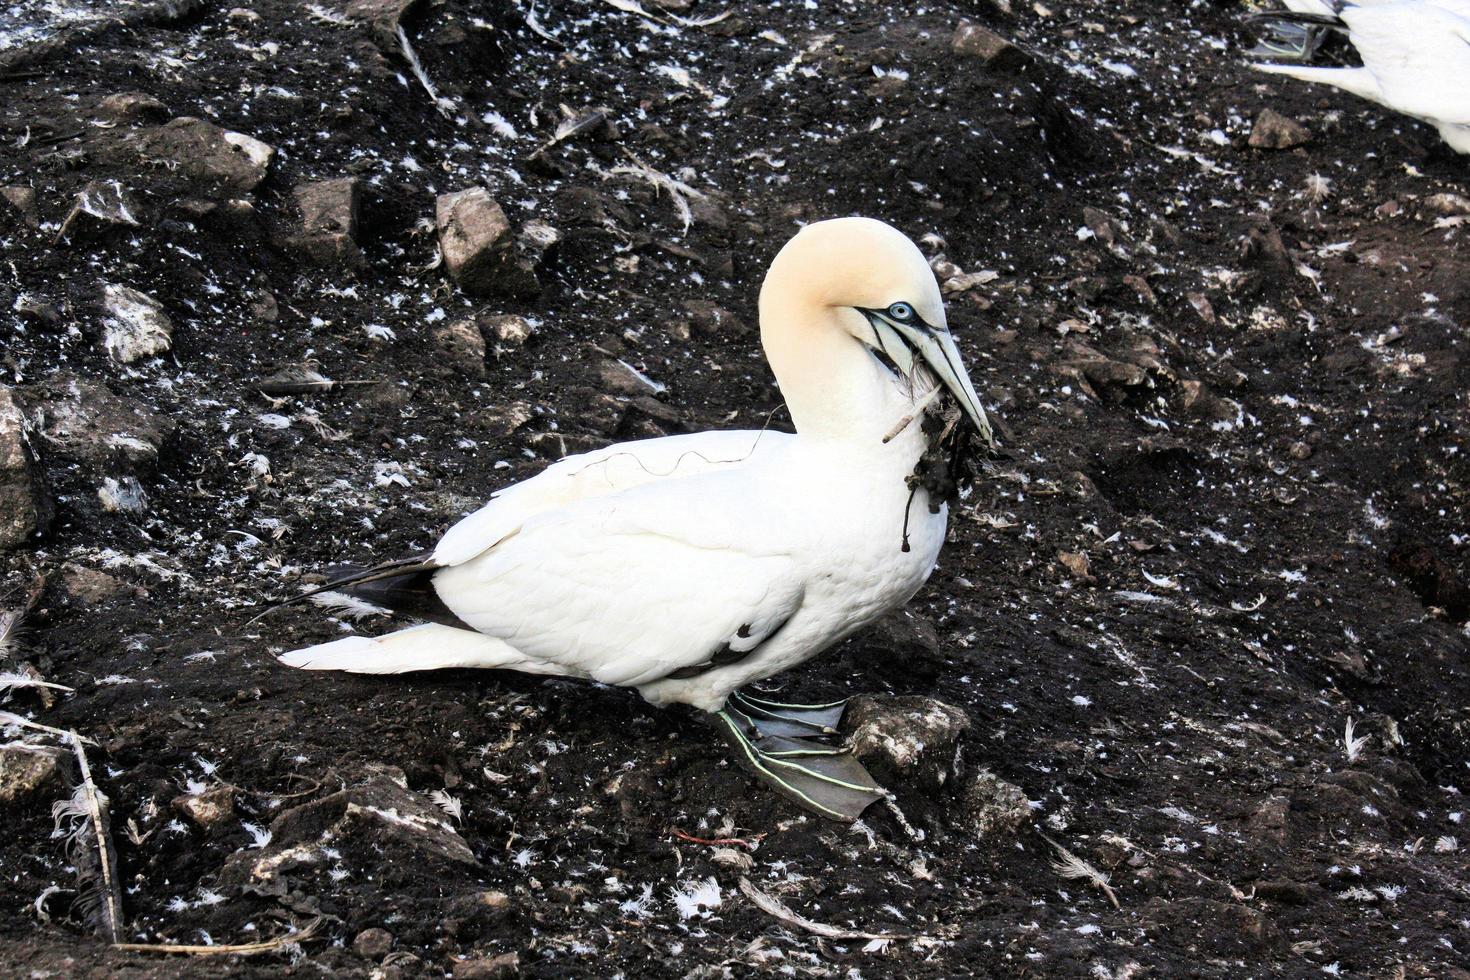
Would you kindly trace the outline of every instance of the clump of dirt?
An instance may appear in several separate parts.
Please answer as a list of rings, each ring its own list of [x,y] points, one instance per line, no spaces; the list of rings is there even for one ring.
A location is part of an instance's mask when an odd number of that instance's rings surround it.
[[[1463,784],[1470,757],[1470,647],[1465,631],[1470,169],[1427,128],[1364,103],[1244,68],[1235,6],[1088,2],[908,5],[756,3],[262,3],[135,7],[101,23],[59,6],[0,14],[0,265],[0,366],[25,419],[44,532],[0,554],[24,627],[0,664],[73,689],[14,687],[3,709],[83,736],[111,816],[128,942],[269,945],[257,958],[190,962],[217,974],[278,972],[292,962],[351,975],[720,975],[776,968],[816,975],[1460,975],[1469,943]],[[905,611],[772,685],[803,701],[857,694],[933,698],[964,711],[951,754],[851,828],[818,822],[754,786],[698,721],[616,690],[497,672],[371,678],[291,673],[271,654],[372,626],[301,608],[250,618],[326,566],[413,553],[497,489],[570,452],[667,432],[783,423],[752,325],[761,272],[802,221],[853,213],[882,217],[924,244],[948,293],[949,316],[1006,449],[956,507],[940,569]],[[170,972],[179,961],[108,948],[92,932],[49,812],[60,783],[44,780],[0,810],[0,958],[9,972]],[[484,187],[505,218],[496,257],[516,280],[450,278],[434,230],[438,198]],[[951,44],[964,17],[1011,40],[1021,53],[986,61]],[[1310,130],[1293,150],[1251,147],[1254,119],[1268,109]],[[809,921],[893,939],[827,938],[752,902],[742,880]]]

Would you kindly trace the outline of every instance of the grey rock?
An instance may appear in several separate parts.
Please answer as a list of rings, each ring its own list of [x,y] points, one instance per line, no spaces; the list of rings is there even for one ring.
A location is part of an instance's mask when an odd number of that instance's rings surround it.
[[[1205,322],[1212,325],[1218,322],[1214,308],[1208,296],[1201,292],[1191,292],[1186,294],[1186,298],[1199,316]]]
[[[515,901],[504,892],[497,890],[473,890],[458,895],[451,899],[444,911],[443,931],[452,936],[485,935],[496,929],[515,909]]]
[[[451,975],[454,980],[491,980],[520,976],[520,967],[518,954],[514,951],[487,957],[474,957],[456,961],[452,968]]]
[[[0,187],[0,216],[8,216],[13,222],[33,228],[39,225],[35,190],[29,186],[10,185]]]
[[[397,33],[401,20],[418,0],[349,0],[343,12],[350,18],[369,24],[375,40],[385,48],[396,51],[398,46]]]
[[[1132,388],[1146,385],[1149,379],[1147,371],[1136,364],[1103,358],[1105,359],[1089,360],[1081,362],[1081,369],[1088,381],[1099,388],[1117,387]]]
[[[106,283],[103,287],[103,345],[115,361],[127,364],[171,350],[173,323],[159,302],[146,294],[120,284]]]
[[[148,495],[136,477],[130,476],[105,477],[97,492],[98,497],[105,511],[133,515],[144,514],[148,508]]]
[[[520,401],[510,402],[487,406],[473,415],[471,423],[477,430],[492,438],[503,438],[520,430],[535,418],[535,412],[530,402]]]
[[[1203,956],[1226,958],[1253,958],[1276,954],[1289,947],[1279,928],[1261,912],[1233,902],[1222,902],[1200,897],[1174,897],[1153,899],[1141,911],[1141,918],[1145,923],[1145,935],[1151,942],[1164,935],[1190,935],[1193,948]]]
[[[495,291],[505,295],[520,297],[531,297],[539,294],[543,288],[537,272],[560,243],[562,234],[546,222],[532,221],[526,223],[515,235],[513,248],[498,272]]]
[[[33,324],[48,328],[54,328],[60,325],[62,318],[61,311],[52,304],[30,294],[22,294],[15,299],[12,309],[25,320]]]
[[[970,720],[962,709],[931,698],[912,696],[897,697],[865,695],[852,699],[844,718],[844,727],[850,731],[850,742],[854,755],[868,766],[881,781],[887,778],[937,791],[956,775],[960,738],[970,726]]]
[[[724,334],[742,335],[748,332],[745,324],[739,318],[729,311],[712,302],[703,300],[688,300],[683,304],[689,316],[691,329],[694,334],[709,337]]]
[[[180,795],[172,799],[172,808],[200,827],[208,829],[233,819],[235,814],[234,803],[235,790],[231,787],[221,786],[201,793]]]
[[[78,193],[56,236],[56,243],[81,244],[99,239],[110,232],[139,227],[142,223],[143,209],[131,192],[118,181],[91,181]]]
[[[513,248],[513,232],[508,217],[487,190],[476,187],[439,196],[436,203],[436,217],[441,251],[449,274],[466,292],[487,293],[496,291],[499,272]]]
[[[0,385],[0,549],[17,547],[25,544],[48,527],[54,510],[37,453],[30,437],[30,425],[11,389]]]
[[[484,188],[476,187],[439,196],[436,205],[436,216],[441,252],[450,277],[468,293],[483,295],[533,296],[541,291],[537,270],[548,254],[560,242],[560,232],[543,222],[531,221],[516,233],[499,204]]]
[[[485,373],[486,345],[478,323],[472,319],[463,319],[436,325],[431,332],[433,340],[442,353],[441,366],[449,373],[461,374],[473,377],[483,377]]]
[[[143,92],[132,91],[112,94],[102,99],[97,108],[98,115],[106,119],[121,123],[155,122],[167,119],[169,115],[167,107],[155,97]]]
[[[375,775],[366,782],[281,813],[270,825],[271,841],[265,848],[240,852],[228,859],[221,873],[221,882],[268,890],[281,887],[280,876],[297,868],[325,863],[321,847],[377,849],[398,859],[441,867],[466,869],[479,866],[474,854],[435,804],[405,788],[390,775]]]
[[[1013,834],[1032,819],[1032,810],[1025,794],[1020,788],[995,776],[987,770],[981,770],[970,779],[961,796],[961,809],[969,823],[969,827],[977,836],[984,837]]]
[[[248,135],[230,131],[204,120],[191,117],[179,117],[164,125],[135,131],[126,135],[118,142],[115,154],[145,165],[161,165],[178,171],[205,190],[247,193],[255,190],[266,177],[275,152],[273,147]]]
[[[1280,231],[1274,224],[1264,217],[1256,217],[1253,221],[1240,245],[1241,257],[1246,263],[1283,274],[1294,271],[1295,266]]]
[[[25,388],[21,394],[33,418],[49,455],[81,464],[95,472],[140,472],[155,465],[161,445],[176,430],[172,418],[155,413],[141,401],[116,395],[102,385],[71,375],[61,374],[42,385]]]
[[[303,217],[301,233],[292,240],[292,244],[313,263],[324,268],[356,268],[362,264],[363,258],[357,243],[359,196],[359,181],[349,177],[302,184],[295,188],[294,195]]]
[[[536,273],[553,253],[563,239],[560,231],[546,222],[534,220],[526,223],[517,235],[516,244],[516,267],[524,282],[523,290],[516,295],[533,295],[540,292],[541,286]]]
[[[1290,816],[1291,810],[1291,799],[1285,796],[1273,796],[1265,799],[1247,821],[1250,835],[1266,842],[1280,846],[1288,843],[1292,832]]]
[[[1031,59],[1027,54],[1007,39],[984,27],[967,20],[960,20],[951,41],[951,49],[955,54],[978,60],[986,69],[1003,72],[1012,71],[1025,66]]]
[[[72,563],[65,563],[60,570],[61,587],[69,598],[86,606],[96,605],[135,591],[133,586],[109,574]]]
[[[36,799],[55,799],[65,795],[70,787],[69,753],[53,747],[30,746],[23,743],[0,744],[0,805],[11,805],[29,802]]]
[[[262,289],[253,294],[249,302],[249,310],[252,318],[263,323],[274,323],[280,318],[279,305],[275,297],[269,290]]]
[[[1280,150],[1291,149],[1304,145],[1312,139],[1312,132],[1303,124],[1270,108],[1266,108],[1256,117],[1247,143],[1254,148]]]
[[[1300,882],[1287,879],[1270,879],[1256,882],[1253,887],[1255,897],[1280,904],[1295,905],[1308,905],[1321,896],[1322,890],[1310,883]]]
[[[373,927],[360,931],[353,940],[353,950],[359,955],[369,959],[380,959],[388,954],[392,949],[394,938],[390,932],[381,928]]]
[[[518,349],[524,346],[534,333],[534,329],[526,317],[510,314],[481,317],[481,321],[484,331],[496,339],[498,349]]]
[[[1097,240],[1115,254],[1125,258],[1129,255],[1127,235],[1122,223],[1106,212],[1099,209],[1088,206],[1083,209],[1084,222]]]
[[[1459,194],[1448,192],[1441,192],[1424,197],[1419,203],[1424,210],[1442,216],[1453,217],[1470,214],[1470,198]]]
[[[605,359],[598,364],[598,371],[602,389],[613,394],[632,396],[641,396],[661,393],[665,389],[662,385],[648,378],[621,360]]]
[[[728,232],[730,225],[726,209],[715,193],[711,192],[689,197],[687,202],[693,222],[716,233]]]
[[[1186,411],[1199,417],[1220,421],[1229,421],[1240,417],[1241,409],[1237,403],[1229,399],[1218,396],[1204,383],[1196,380],[1182,380],[1180,384],[1182,405]]]

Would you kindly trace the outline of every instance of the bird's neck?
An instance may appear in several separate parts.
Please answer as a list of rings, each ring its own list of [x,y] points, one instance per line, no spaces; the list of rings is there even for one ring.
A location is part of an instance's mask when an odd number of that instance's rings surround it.
[[[785,300],[766,291],[762,294],[761,321],[762,343],[799,436],[810,443],[865,446],[869,443],[879,444],[913,406],[912,400],[891,372],[842,325],[842,315],[861,316],[856,311]]]

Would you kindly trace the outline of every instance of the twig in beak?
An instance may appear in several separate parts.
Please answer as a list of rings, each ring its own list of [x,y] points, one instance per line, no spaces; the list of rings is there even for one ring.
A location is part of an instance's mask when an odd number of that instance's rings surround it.
[[[937,384],[917,403],[912,412],[902,417],[888,432],[882,439],[882,444],[887,444],[898,435],[916,419],[940,393],[942,386]]]

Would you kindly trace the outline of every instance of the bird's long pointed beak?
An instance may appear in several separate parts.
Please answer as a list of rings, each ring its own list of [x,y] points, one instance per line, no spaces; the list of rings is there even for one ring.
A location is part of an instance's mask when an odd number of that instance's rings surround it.
[[[990,449],[996,446],[992,428],[966,369],[955,341],[948,332],[925,327],[893,324],[912,350],[923,360],[939,381],[956,399]]]

